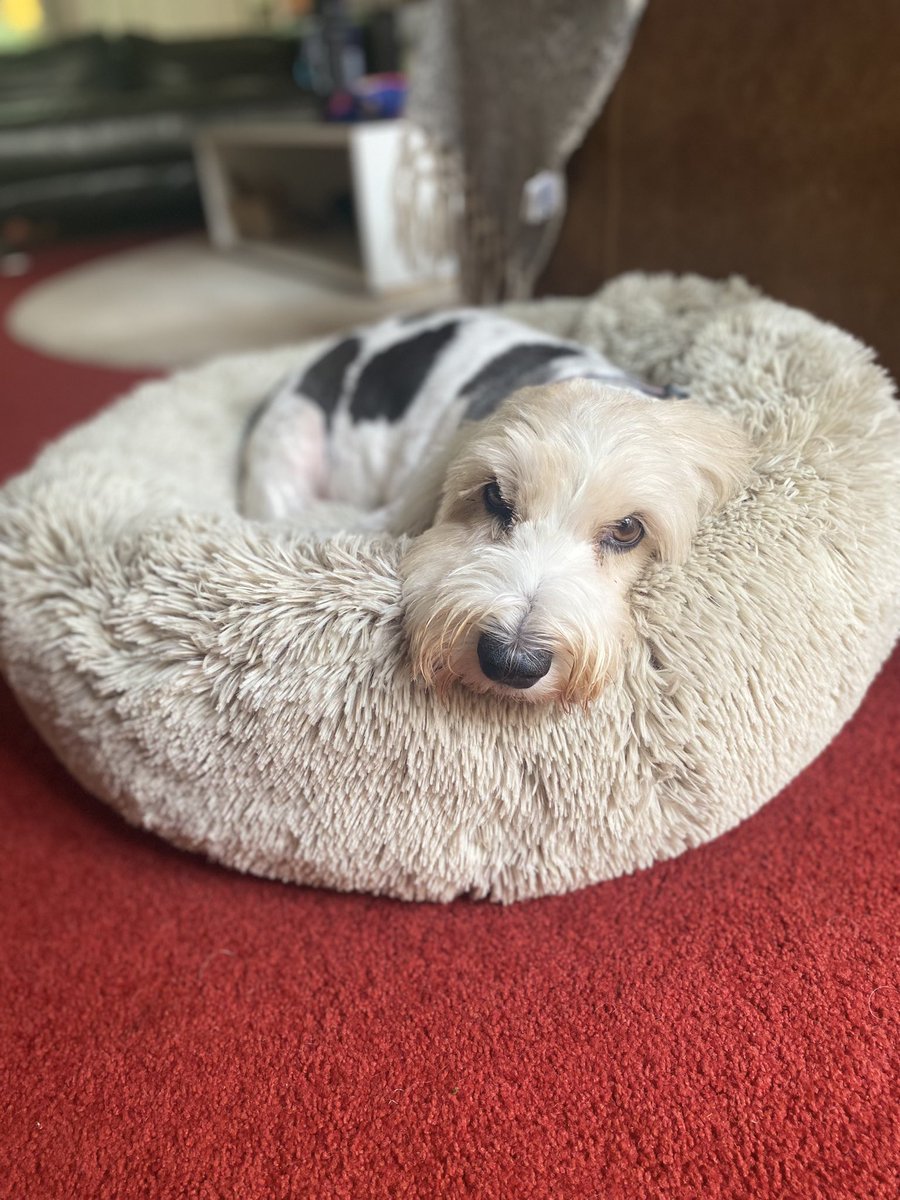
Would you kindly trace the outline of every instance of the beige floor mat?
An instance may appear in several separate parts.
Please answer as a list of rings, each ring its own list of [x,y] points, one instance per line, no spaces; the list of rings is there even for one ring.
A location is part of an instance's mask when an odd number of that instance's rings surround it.
[[[53,356],[128,367],[176,367],[225,353],[264,348],[326,334],[359,323],[376,320],[390,312],[452,301],[448,288],[413,292],[385,299],[340,290],[290,272],[288,268],[215,252],[203,236],[186,236],[111,255],[47,280],[26,292],[13,309],[7,322],[10,334],[23,343]]]

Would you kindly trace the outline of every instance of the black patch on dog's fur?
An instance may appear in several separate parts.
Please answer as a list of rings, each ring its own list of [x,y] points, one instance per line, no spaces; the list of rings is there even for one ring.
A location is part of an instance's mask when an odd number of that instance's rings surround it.
[[[491,414],[503,400],[519,388],[538,385],[553,378],[554,372],[547,370],[549,364],[564,356],[577,356],[579,352],[571,347],[562,345],[524,344],[510,349],[486,364],[465,384],[461,392],[462,397],[468,399],[466,419],[479,420]]]
[[[342,394],[347,370],[359,353],[361,341],[356,335],[342,340],[312,364],[297,385],[296,394],[304,396],[316,403],[325,413],[327,422],[331,419]]]
[[[351,418],[355,421],[385,418],[391,422],[399,420],[416,396],[440,353],[456,335],[458,321],[452,322],[423,332],[386,349],[371,359],[362,370],[356,384],[350,407]]]

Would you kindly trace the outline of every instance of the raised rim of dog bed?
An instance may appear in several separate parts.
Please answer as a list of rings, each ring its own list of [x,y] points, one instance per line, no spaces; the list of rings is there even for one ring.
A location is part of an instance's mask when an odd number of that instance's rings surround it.
[[[636,632],[621,678],[586,710],[518,705],[457,690],[441,699],[411,680],[402,630],[401,541],[339,533],[315,536],[245,521],[235,512],[234,458],[243,419],[278,375],[315,352],[315,344],[220,361],[147,385],[57,441],[0,493],[0,659],[4,673],[36,726],[81,783],[133,822],[234,868],[293,882],[439,901],[463,894],[506,901],[561,892],[643,867],[715,837],[758,809],[819,753],[855,710],[897,635],[900,540],[895,514],[900,476],[900,424],[890,382],[861,343],[833,327],[761,296],[743,282],[632,275],[611,282],[595,298],[509,306],[508,311],[546,330],[596,344],[613,361],[652,380],[683,385],[700,401],[726,407],[760,447],[758,470],[747,490],[702,527],[684,567],[652,564],[632,594]]]

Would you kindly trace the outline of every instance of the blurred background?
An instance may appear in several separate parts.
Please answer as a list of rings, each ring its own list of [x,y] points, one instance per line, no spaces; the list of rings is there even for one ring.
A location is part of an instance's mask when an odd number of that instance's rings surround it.
[[[30,293],[9,317],[13,330],[26,342],[63,355],[142,366],[173,365],[225,349],[264,345],[325,331],[405,305],[453,298],[453,262],[447,255],[418,266],[406,263],[396,244],[392,189],[400,150],[407,64],[415,42],[419,4],[385,0],[0,0],[0,269],[8,278],[26,273],[54,246],[122,237],[151,242]]]
[[[532,139],[566,74],[555,61],[555,87],[540,78],[540,60],[557,30],[534,36],[543,5],[533,0],[250,0],[0,0],[0,271],[9,280],[34,278],[7,310],[6,326],[21,342],[70,358],[152,367],[188,362],[222,350],[267,345],[377,317],[386,311],[466,297],[487,301],[517,294],[587,293],[615,274],[631,269],[693,271],[717,277],[739,273],[777,297],[832,320],[867,340],[895,373],[900,369],[897,199],[900,194],[900,73],[896,68],[900,8],[893,0],[758,0],[686,5],[679,0],[596,0],[549,6],[587,24],[601,8],[631,13],[621,68],[577,135],[558,139],[530,197],[549,206],[536,233],[499,212],[494,240],[509,261],[530,236],[539,251],[525,272],[488,275],[484,260],[470,263],[474,233],[496,214],[447,230],[447,215],[486,170],[512,179],[517,206],[522,143]],[[456,172],[423,173],[401,204],[396,183],[410,163],[410,135],[402,114],[425,34],[437,11],[495,15],[489,37],[456,46],[449,81],[430,72],[428,103],[469,123]],[[518,58],[536,84],[505,98],[504,81]],[[87,248],[70,270],[51,269],[54,252],[77,245]],[[442,224],[443,231],[409,255],[409,231]]]
[[[53,237],[201,220],[200,198],[192,158],[192,138],[198,126],[216,119],[270,115],[315,118],[324,107],[323,97],[333,91],[345,98],[347,117],[355,100],[348,92],[362,76],[381,76],[376,115],[396,116],[402,104],[400,5],[387,0],[349,5],[297,0],[0,0],[0,212],[5,247]]]

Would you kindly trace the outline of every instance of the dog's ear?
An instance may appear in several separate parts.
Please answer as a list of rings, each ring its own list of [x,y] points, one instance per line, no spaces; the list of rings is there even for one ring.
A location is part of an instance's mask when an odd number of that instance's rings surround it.
[[[727,417],[701,405],[687,400],[656,401],[658,422],[668,436],[674,471],[670,493],[654,515],[651,525],[660,557],[674,563],[685,562],[700,519],[721,507],[747,483],[754,458],[753,447],[746,435]]]
[[[754,455],[752,444],[744,433],[727,416],[689,400],[660,401],[660,418],[674,439],[676,451],[682,463],[695,477],[698,488],[698,515],[703,516],[719,508],[742,489],[748,479]]]

